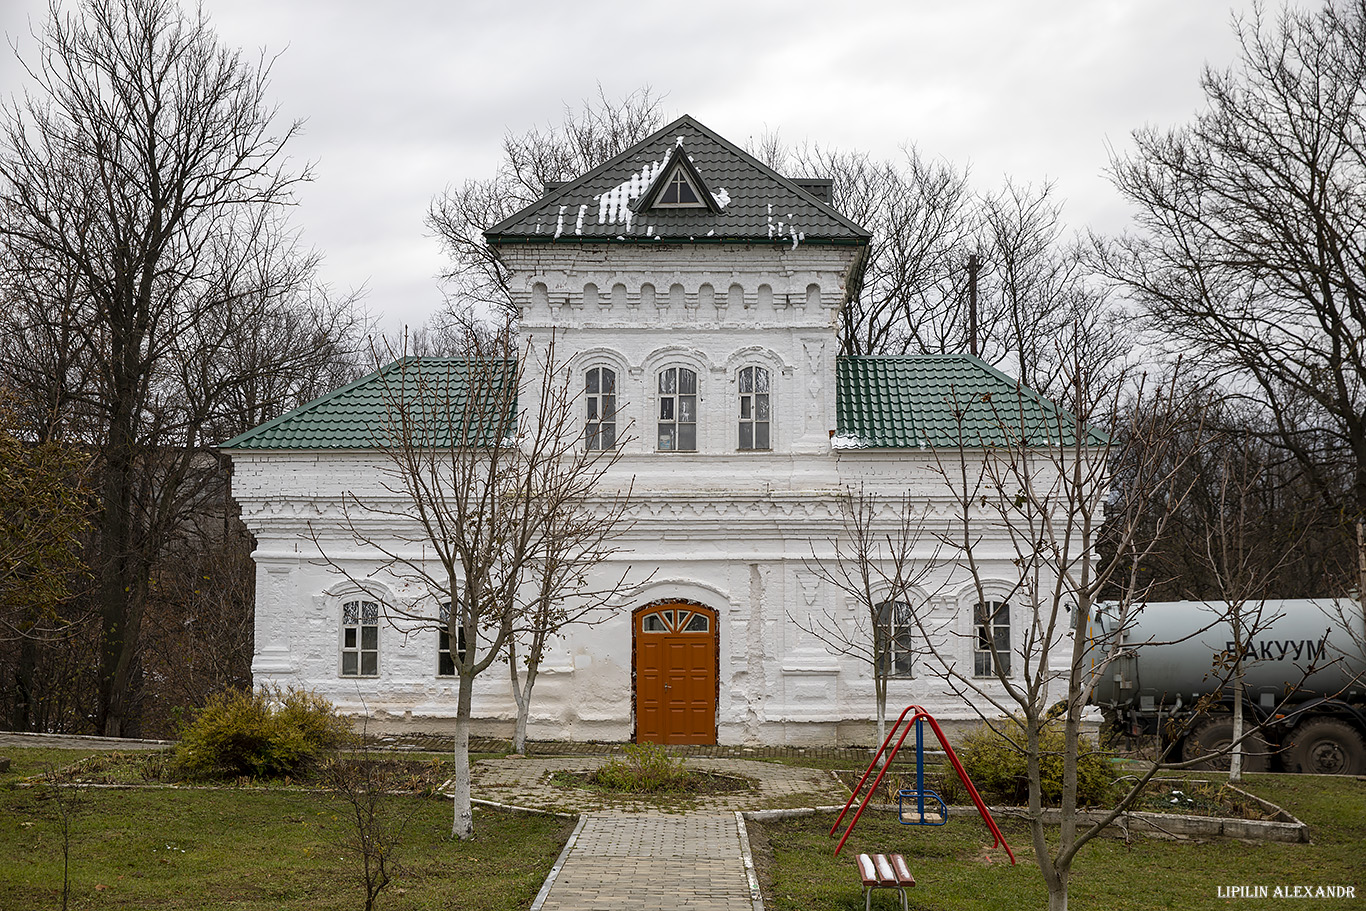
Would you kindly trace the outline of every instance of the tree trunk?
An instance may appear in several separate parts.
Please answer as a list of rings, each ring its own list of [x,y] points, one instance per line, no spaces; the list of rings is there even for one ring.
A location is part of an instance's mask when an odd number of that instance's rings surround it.
[[[529,685],[525,694],[522,688],[517,666],[515,635],[508,640],[508,659],[511,687],[517,708],[512,744],[513,753],[525,756],[525,741],[526,723],[529,712]]]
[[[472,838],[474,833],[471,795],[471,772],[469,758],[469,740],[473,675],[462,671],[459,680],[457,713],[455,727],[454,758],[455,770],[454,780],[452,837],[464,840]]]
[[[132,509],[132,492],[135,463],[130,414],[116,414],[108,450],[100,525],[101,574],[98,594],[101,616],[101,642],[99,675],[100,697],[96,724],[103,736],[124,737],[130,710],[129,697],[135,652],[140,634],[142,595],[147,575],[140,571],[141,561],[135,551]]]
[[[33,729],[33,709],[32,705],[33,687],[37,663],[37,644],[30,635],[25,634],[20,641],[19,652],[14,681],[14,701],[12,709],[11,729],[17,731],[28,731]]]
[[[1242,738],[1244,725],[1243,710],[1243,672],[1241,654],[1238,654],[1234,678],[1233,707],[1233,744],[1230,755],[1230,765],[1229,782],[1238,782],[1242,780],[1242,744],[1238,741]]]
[[[885,690],[878,695],[877,702],[876,718],[877,730],[877,746],[879,749],[885,741],[886,735],[886,699]]]

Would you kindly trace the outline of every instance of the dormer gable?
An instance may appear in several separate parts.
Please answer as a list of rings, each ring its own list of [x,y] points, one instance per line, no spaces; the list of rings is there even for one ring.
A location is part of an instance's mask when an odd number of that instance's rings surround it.
[[[663,167],[659,168],[650,186],[631,206],[638,213],[654,210],[665,210],[674,211],[692,209],[719,213],[720,207],[683,145],[682,137],[679,138]]]

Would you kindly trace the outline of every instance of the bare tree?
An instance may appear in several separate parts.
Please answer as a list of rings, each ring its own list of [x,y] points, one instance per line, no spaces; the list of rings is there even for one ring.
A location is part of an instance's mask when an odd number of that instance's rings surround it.
[[[365,738],[363,733],[360,738],[361,748],[348,750],[332,758],[326,769],[324,779],[333,792],[349,806],[350,812],[339,846],[354,858],[356,866],[347,872],[365,889],[364,911],[373,911],[380,893],[388,887],[400,871],[398,856],[406,828],[416,811],[416,803],[408,799],[406,809],[398,800],[403,777],[364,747]]]
[[[1102,591],[1109,591],[1121,627],[1144,596],[1138,566],[1154,538],[1140,533],[1139,514],[1161,525],[1165,518],[1147,507],[1154,498],[1175,509],[1186,494],[1178,469],[1185,459],[1163,421],[1150,419],[1164,409],[1121,409],[1118,398],[1127,390],[1143,395],[1142,383],[1126,383],[1125,377],[1096,371],[1086,356],[1058,359],[1069,365],[1073,410],[1060,409],[1023,388],[1009,401],[961,401],[960,449],[939,455],[939,471],[956,504],[951,530],[941,533],[943,563],[956,568],[948,584],[974,590],[971,668],[941,654],[939,672],[949,686],[1020,720],[1001,731],[1025,756],[1029,783],[1029,827],[1053,911],[1066,908],[1070,873],[1076,854],[1136,798],[1159,765],[1143,772],[1110,813],[1096,825],[1079,827],[1076,813],[1081,721],[1094,673],[1102,673],[1112,656],[1088,654],[1087,630]],[[1056,722],[1063,726],[1061,830],[1056,840],[1047,834],[1042,813],[1042,733]],[[1140,441],[1164,458],[1130,462],[1119,459],[1118,447]],[[988,446],[974,429],[990,425],[992,440]],[[1115,464],[1126,466],[1123,478],[1111,475]],[[1116,422],[1123,416],[1139,418],[1124,427]],[[1108,558],[1096,561],[1103,548]]]
[[[1298,542],[1291,540],[1273,540],[1258,533],[1256,493],[1262,482],[1261,471],[1252,453],[1225,445],[1222,439],[1215,442],[1221,454],[1219,460],[1218,516],[1208,527],[1203,555],[1219,588],[1218,619],[1228,624],[1232,638],[1229,649],[1217,660],[1216,671],[1229,678],[1232,689],[1232,728],[1228,759],[1230,781],[1240,781],[1245,767],[1250,771],[1265,771],[1269,766],[1269,745],[1263,737],[1245,728],[1245,675],[1251,640],[1282,617],[1266,607],[1267,587],[1285,563],[1289,562]],[[1200,739],[1193,734],[1186,742],[1195,745]]]
[[[27,400],[36,431],[78,441],[99,454],[97,530],[91,550],[102,629],[96,726],[108,736],[137,733],[139,646],[153,568],[166,544],[202,503],[214,439],[283,408],[300,383],[281,382],[274,368],[327,381],[323,365],[348,326],[345,309],[314,308],[311,259],[298,252],[277,215],[304,174],[287,170],[283,149],[299,125],[277,126],[266,98],[269,60],[251,61],[220,45],[202,11],[187,15],[171,0],[87,0],[71,15],[54,4],[34,61],[25,64],[32,91],[6,106],[0,142],[0,224],[8,308],[3,326],[7,349],[24,355],[6,362],[5,371]],[[292,347],[275,346],[284,313],[299,317]]]
[[[1352,518],[1366,519],[1366,237],[1366,5],[1362,0],[1332,0],[1314,12],[1289,5],[1272,20],[1258,6],[1248,19],[1234,20],[1242,54],[1233,68],[1207,68],[1201,80],[1208,106],[1188,125],[1168,130],[1149,127],[1134,132],[1134,151],[1112,159],[1112,180],[1137,209],[1137,233],[1097,252],[1097,265],[1147,307],[1153,329],[1187,348],[1212,375],[1224,379],[1224,394],[1247,400],[1267,414],[1268,436],[1299,465],[1328,510],[1342,516],[1339,533],[1350,542]]]
[[[1047,392],[1066,392],[1066,383],[1053,387],[1066,368],[1055,360],[1057,336],[1080,324],[1089,324],[1088,336],[1094,344],[1104,333],[1115,336],[1111,349],[1125,347],[1107,295],[1093,280],[1076,244],[1065,241],[1061,206],[1050,183],[1034,186],[1007,180],[997,192],[975,191],[966,171],[924,155],[916,146],[905,146],[900,160],[876,160],[862,152],[846,152],[809,144],[790,149],[773,133],[761,137],[754,153],[773,168],[803,177],[831,179],[833,207],[873,232],[861,288],[841,313],[840,334],[842,354],[977,353],[989,363],[1005,368],[1028,386]],[[976,256],[980,265],[975,320],[970,313],[968,257]]]
[[[617,542],[633,525],[627,514],[632,488],[606,492],[603,478],[619,459],[630,428],[616,429],[615,445],[590,449],[580,431],[581,411],[570,371],[562,371],[562,378],[553,385],[543,382],[536,421],[551,431],[546,438],[559,450],[540,462],[541,475],[532,484],[541,494],[538,545],[527,562],[524,604],[516,631],[508,640],[508,663],[517,710],[512,749],[524,755],[533,689],[549,644],[569,625],[590,623],[604,612],[626,584],[629,567],[614,577],[601,578],[595,571],[620,550]],[[546,376],[556,374],[552,348],[547,350],[539,366]],[[525,645],[525,655],[518,655],[518,644]]]
[[[1227,400],[1217,383],[1203,382],[1178,390],[1174,400],[1161,402],[1170,431],[1188,441],[1182,450],[1191,453],[1184,461],[1190,491],[1179,510],[1166,521],[1162,540],[1150,550],[1142,568],[1152,600],[1224,600],[1228,595],[1218,562],[1210,560],[1209,538],[1211,531],[1235,522],[1240,537],[1249,544],[1247,571],[1256,574],[1261,598],[1295,598],[1332,592],[1353,576],[1354,552],[1342,533],[1340,514],[1329,508],[1297,462],[1270,438],[1275,434],[1264,410]],[[1124,446],[1124,458],[1139,461],[1157,457],[1138,446]],[[1154,504],[1155,509],[1165,511],[1165,504]],[[1240,504],[1235,516],[1229,508]],[[1228,488],[1232,477],[1237,491]]]
[[[467,181],[459,187],[450,187],[431,204],[427,217],[428,228],[439,237],[452,262],[444,277],[448,287],[448,299],[456,313],[464,312],[472,305],[506,318],[515,318],[515,306],[507,285],[509,274],[494,250],[484,242],[483,232],[543,196],[550,184],[575,178],[638,143],[663,125],[662,99],[647,86],[611,101],[599,85],[598,97],[584,101],[578,110],[566,105],[561,125],[504,136],[502,160],[494,177]]]
[[[821,641],[832,654],[853,657],[868,665],[874,681],[878,743],[884,740],[889,678],[911,675],[921,650],[915,640],[926,595],[919,585],[936,571],[938,550],[931,535],[920,528],[918,508],[908,493],[897,499],[885,500],[861,487],[845,489],[840,498],[843,519],[840,537],[822,544],[827,554],[818,553],[816,542],[812,541],[812,557],[805,563],[811,572],[843,594],[855,611],[852,625],[828,606],[820,616],[787,616],[791,623]]]
[[[963,270],[978,224],[977,207],[965,173],[942,161],[926,158],[913,146],[905,147],[901,161],[876,161],[864,152],[846,152],[810,145],[786,153],[775,138],[768,138],[765,154],[776,166],[790,162],[793,176],[832,179],[832,206],[873,233],[861,290],[842,310],[840,329],[842,354],[894,354],[966,350],[965,292],[967,276]]]
[[[385,486],[393,499],[378,503],[352,496],[346,505],[347,532],[379,557],[379,570],[426,594],[410,605],[385,604],[387,622],[406,630],[437,629],[447,634],[449,667],[457,679],[453,835],[463,839],[473,835],[468,751],[474,680],[508,653],[516,634],[529,631],[537,664],[547,640],[568,622],[582,620],[614,593],[583,581],[592,563],[612,552],[611,540],[622,527],[626,492],[601,494],[598,489],[619,450],[586,446],[578,400],[571,392],[569,373],[556,359],[553,339],[519,344],[509,328],[492,336],[474,335],[463,345],[468,354],[461,358],[402,358],[380,371],[387,418],[378,445],[390,463]],[[535,665],[525,685],[517,689],[519,702],[529,703]],[[328,562],[363,586],[346,565]]]

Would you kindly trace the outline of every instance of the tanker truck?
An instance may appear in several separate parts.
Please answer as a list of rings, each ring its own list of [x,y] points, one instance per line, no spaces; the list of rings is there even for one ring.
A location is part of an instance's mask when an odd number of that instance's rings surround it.
[[[1245,631],[1242,653],[1244,731],[1260,724],[1265,726],[1243,742],[1243,768],[1247,771],[1283,770],[1333,774],[1366,774],[1366,620],[1357,601],[1323,599],[1252,602],[1241,609],[1244,617],[1257,613],[1259,622],[1238,624]],[[1233,694],[1231,660],[1238,650],[1226,603],[1216,602],[1151,602],[1132,608],[1122,628],[1115,605],[1098,605],[1087,637],[1093,688],[1091,700],[1121,733],[1132,736],[1157,735],[1164,746],[1178,740],[1171,755],[1188,761],[1227,749],[1233,738]]]

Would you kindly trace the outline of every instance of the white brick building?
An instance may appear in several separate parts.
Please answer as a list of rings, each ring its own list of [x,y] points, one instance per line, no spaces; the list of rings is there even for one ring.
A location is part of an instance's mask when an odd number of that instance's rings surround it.
[[[623,449],[612,478],[633,484],[633,526],[606,578],[629,563],[650,581],[624,592],[611,618],[559,641],[543,667],[531,714],[531,738],[799,743],[868,742],[875,709],[870,666],[835,654],[793,620],[830,613],[853,624],[857,612],[813,572],[811,563],[841,532],[840,492],[861,485],[892,503],[908,491],[928,533],[950,529],[956,514],[939,469],[944,451],[959,452],[945,416],[989,394],[1018,396],[1014,382],[971,357],[838,358],[838,315],[861,281],[869,235],[823,202],[829,184],[788,181],[686,116],[616,159],[565,185],[488,232],[488,240],[511,271],[524,333],[556,335],[557,352],[582,386],[587,435]],[[234,493],[258,541],[255,680],[314,688],[352,712],[366,708],[381,725],[440,728],[454,712],[455,678],[443,675],[436,632],[411,632],[386,620],[383,603],[421,598],[379,574],[367,581],[368,595],[320,558],[314,539],[356,579],[371,574],[377,558],[355,544],[342,519],[342,499],[383,500],[385,457],[368,446],[364,399],[372,376],[224,444],[234,460]],[[945,565],[923,582],[921,594],[935,652],[969,675],[979,661],[972,611],[981,594],[964,573]],[[889,713],[916,701],[945,718],[970,718],[972,708],[907,654],[890,686]],[[505,669],[494,667],[479,678],[474,707],[478,731],[509,732],[514,706]],[[1000,584],[984,589],[1004,599],[1015,578],[1009,541],[986,534],[977,559],[1000,566]],[[1005,639],[1028,620],[1028,605],[1013,603],[999,617]],[[677,712],[663,709],[669,680],[686,690]],[[989,443],[991,421],[975,412],[966,423]],[[362,613],[376,602],[377,622],[369,626]]]

